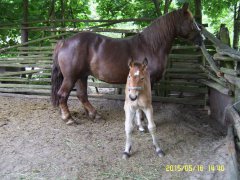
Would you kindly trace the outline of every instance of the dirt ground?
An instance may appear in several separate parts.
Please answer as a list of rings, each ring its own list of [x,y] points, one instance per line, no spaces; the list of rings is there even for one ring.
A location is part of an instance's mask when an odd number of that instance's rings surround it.
[[[0,97],[0,179],[117,179],[205,179],[226,179],[227,169],[227,161],[228,155],[226,149],[226,137],[216,127],[205,111],[195,107],[171,104],[154,103],[154,118],[157,125],[157,134],[161,145],[167,156],[161,158],[157,157],[153,149],[151,137],[149,133],[139,133],[135,127],[133,135],[134,143],[132,149],[132,157],[128,160],[122,160],[122,154],[125,142],[123,101],[92,99],[91,101],[106,120],[95,123],[83,116],[83,109],[76,99],[70,99],[69,104],[70,110],[74,118],[81,124],[73,126],[68,126],[60,119],[60,115],[58,109],[54,109],[48,99],[34,99],[15,97]]]

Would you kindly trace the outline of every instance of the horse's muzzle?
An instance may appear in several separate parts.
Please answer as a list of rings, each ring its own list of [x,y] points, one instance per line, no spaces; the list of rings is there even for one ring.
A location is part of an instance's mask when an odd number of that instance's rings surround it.
[[[133,96],[130,94],[129,93],[129,97],[131,101],[135,101],[138,97],[137,95]]]

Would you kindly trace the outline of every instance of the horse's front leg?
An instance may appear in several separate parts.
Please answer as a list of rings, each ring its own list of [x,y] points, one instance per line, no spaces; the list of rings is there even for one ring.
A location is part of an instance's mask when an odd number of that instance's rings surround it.
[[[144,112],[148,121],[148,129],[152,137],[154,147],[155,147],[156,152],[159,157],[163,157],[164,156],[164,152],[161,149],[157,141],[156,132],[156,126],[153,119],[153,109],[151,105],[149,108],[144,109]]]
[[[125,149],[123,155],[123,159],[128,159],[130,157],[130,153],[132,144],[132,132],[134,127],[133,122],[135,114],[135,111],[131,110],[130,107],[125,106],[124,108],[125,110],[125,126],[126,140]]]
[[[86,113],[91,119],[95,119],[97,120],[101,118],[100,114],[99,116],[96,110],[91,104],[88,99],[87,88],[87,81],[88,77],[83,77],[85,78],[78,79],[75,85],[77,92],[77,96],[78,98],[81,102],[82,103]]]

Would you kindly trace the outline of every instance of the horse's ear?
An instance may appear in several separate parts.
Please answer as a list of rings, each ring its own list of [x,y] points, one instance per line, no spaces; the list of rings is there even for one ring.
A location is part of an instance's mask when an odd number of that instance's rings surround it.
[[[143,67],[146,68],[148,64],[148,61],[146,57],[145,57],[142,64],[143,64]]]
[[[133,61],[134,63],[133,58],[131,58],[130,60],[129,58],[128,64],[129,68],[132,67]]]
[[[187,12],[188,11],[189,3],[185,2],[182,7],[183,12]]]

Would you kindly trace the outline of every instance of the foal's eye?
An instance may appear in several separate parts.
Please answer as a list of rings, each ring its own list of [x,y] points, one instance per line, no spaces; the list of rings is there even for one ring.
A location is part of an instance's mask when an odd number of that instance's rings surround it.
[[[128,79],[130,79],[130,75],[129,74]]]

